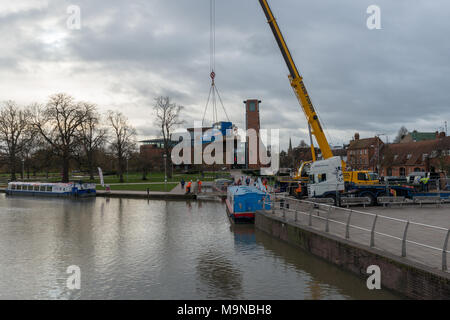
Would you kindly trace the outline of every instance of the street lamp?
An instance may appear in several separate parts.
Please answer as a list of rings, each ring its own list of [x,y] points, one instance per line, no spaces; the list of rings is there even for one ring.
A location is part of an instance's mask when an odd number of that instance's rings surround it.
[[[22,180],[24,180],[25,176],[25,171],[24,164],[25,160],[26,159],[22,158]]]
[[[167,185],[167,163],[166,165],[167,159],[167,154],[163,154],[164,161],[165,173],[165,178],[164,182],[165,186],[164,189],[165,187],[165,191],[167,191],[166,187]]]
[[[126,180],[128,184],[128,175],[129,169],[128,162],[129,158],[127,155],[126,160],[126,171],[127,169]]]

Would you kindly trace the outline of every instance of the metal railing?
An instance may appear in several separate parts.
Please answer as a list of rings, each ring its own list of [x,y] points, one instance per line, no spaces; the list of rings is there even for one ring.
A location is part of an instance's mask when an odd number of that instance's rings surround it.
[[[382,236],[394,240],[400,241],[401,245],[398,252],[401,257],[407,257],[407,244],[430,250],[441,255],[441,271],[448,271],[447,261],[448,245],[450,234],[450,229],[402,219],[347,208],[343,208],[324,203],[318,203],[313,201],[296,199],[285,195],[276,194],[272,194],[264,200],[265,212],[269,212],[274,215],[280,214],[278,217],[288,222],[299,224],[301,215],[306,216],[308,226],[313,228],[313,220],[317,219],[325,223],[322,227],[326,233],[330,233],[330,222],[344,227],[343,234],[339,234],[338,230],[334,230],[333,234],[344,238],[351,241],[357,242],[357,239],[351,239],[351,234],[350,230],[353,229],[369,233],[370,237],[369,244],[370,247],[375,247],[376,240],[376,236]],[[433,232],[443,232],[445,240],[440,248],[435,244],[429,244],[410,239],[411,234],[409,232],[412,226],[421,228],[429,231],[425,231],[425,235],[430,235],[430,229]],[[396,235],[388,230],[382,231],[376,228],[383,221],[387,222],[386,229],[390,229],[393,223],[400,223],[402,227],[398,230],[402,235]],[[340,221],[331,214],[338,212],[344,213],[344,217]],[[366,217],[364,221],[356,221],[356,217]],[[270,210],[266,210],[266,205],[270,202]],[[294,219],[289,221],[288,216],[289,215]],[[424,235],[424,231],[416,233]],[[379,246],[376,247],[380,249],[386,249]]]

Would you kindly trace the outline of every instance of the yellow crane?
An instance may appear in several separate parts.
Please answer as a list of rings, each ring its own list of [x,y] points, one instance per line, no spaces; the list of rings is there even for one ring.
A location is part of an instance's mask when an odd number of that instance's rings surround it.
[[[306,88],[303,78],[297,68],[281,31],[267,0],[259,0],[261,6],[276,40],[289,71],[289,80],[307,120],[310,134],[314,136],[321,151],[323,159],[328,159],[334,156],[322,127],[317,114]],[[358,174],[353,174],[353,172],[344,172],[344,178],[346,182],[369,184],[376,184],[380,181],[372,179],[368,171],[359,171],[359,173],[364,173],[367,179],[363,181],[358,179]],[[300,181],[308,179],[306,174],[302,171],[312,162],[303,162],[300,166],[299,170],[296,176]],[[311,138],[311,150],[313,162],[315,159],[315,150]],[[345,171],[345,162],[342,160],[342,170]]]
[[[285,41],[277,22],[271,10],[267,0],[259,0],[268,22],[283,56],[289,71],[289,79],[292,87],[304,112],[309,125],[311,129],[311,134],[314,135],[321,151],[323,158],[326,159],[333,157],[333,154],[322,127],[319,121],[318,116],[312,103],[303,80],[303,78],[300,74],[297,68]],[[316,153],[312,152],[314,158],[315,154]],[[313,151],[315,147],[311,146]]]

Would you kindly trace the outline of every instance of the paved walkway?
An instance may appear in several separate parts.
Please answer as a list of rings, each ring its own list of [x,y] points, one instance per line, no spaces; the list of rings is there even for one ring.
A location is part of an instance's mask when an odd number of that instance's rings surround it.
[[[350,241],[369,246],[371,239],[371,231],[375,217],[371,215],[364,215],[364,213],[378,214],[375,231],[375,248],[401,256],[402,252],[402,241],[406,225],[405,222],[388,219],[384,217],[404,220],[408,220],[412,222],[440,227],[446,230],[432,228],[422,225],[410,224],[407,232],[406,259],[421,263],[436,269],[442,269],[442,250],[450,223],[450,204],[443,204],[439,209],[432,205],[421,208],[417,206],[408,206],[401,208],[388,208],[376,207],[364,208],[360,207],[354,208],[351,216]],[[349,214],[348,210],[340,208],[330,211],[329,233],[342,238],[346,236],[346,225]],[[289,209],[295,209],[308,214],[296,214],[299,221],[295,222],[295,212],[288,210],[285,214],[285,219],[292,224],[308,225],[309,219],[310,206],[292,201]],[[312,227],[318,230],[325,231],[328,211],[321,209],[313,209]],[[283,210],[276,210],[275,215],[283,218]],[[450,270],[450,253],[447,253],[447,264]],[[450,250],[450,242],[447,250]],[[424,244],[426,247],[417,244]]]

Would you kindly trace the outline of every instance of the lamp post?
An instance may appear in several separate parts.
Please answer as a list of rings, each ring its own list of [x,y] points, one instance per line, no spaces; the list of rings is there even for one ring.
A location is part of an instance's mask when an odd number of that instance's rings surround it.
[[[163,156],[164,160],[165,174],[164,186],[164,190],[167,191],[167,165],[166,161],[167,163],[167,154],[164,154]]]
[[[22,180],[26,179],[25,178],[25,170],[24,166],[25,160],[26,159],[22,158]]]
[[[127,169],[126,180],[128,184],[128,175],[129,169],[128,162],[129,158],[127,155],[126,160],[126,171]]]

